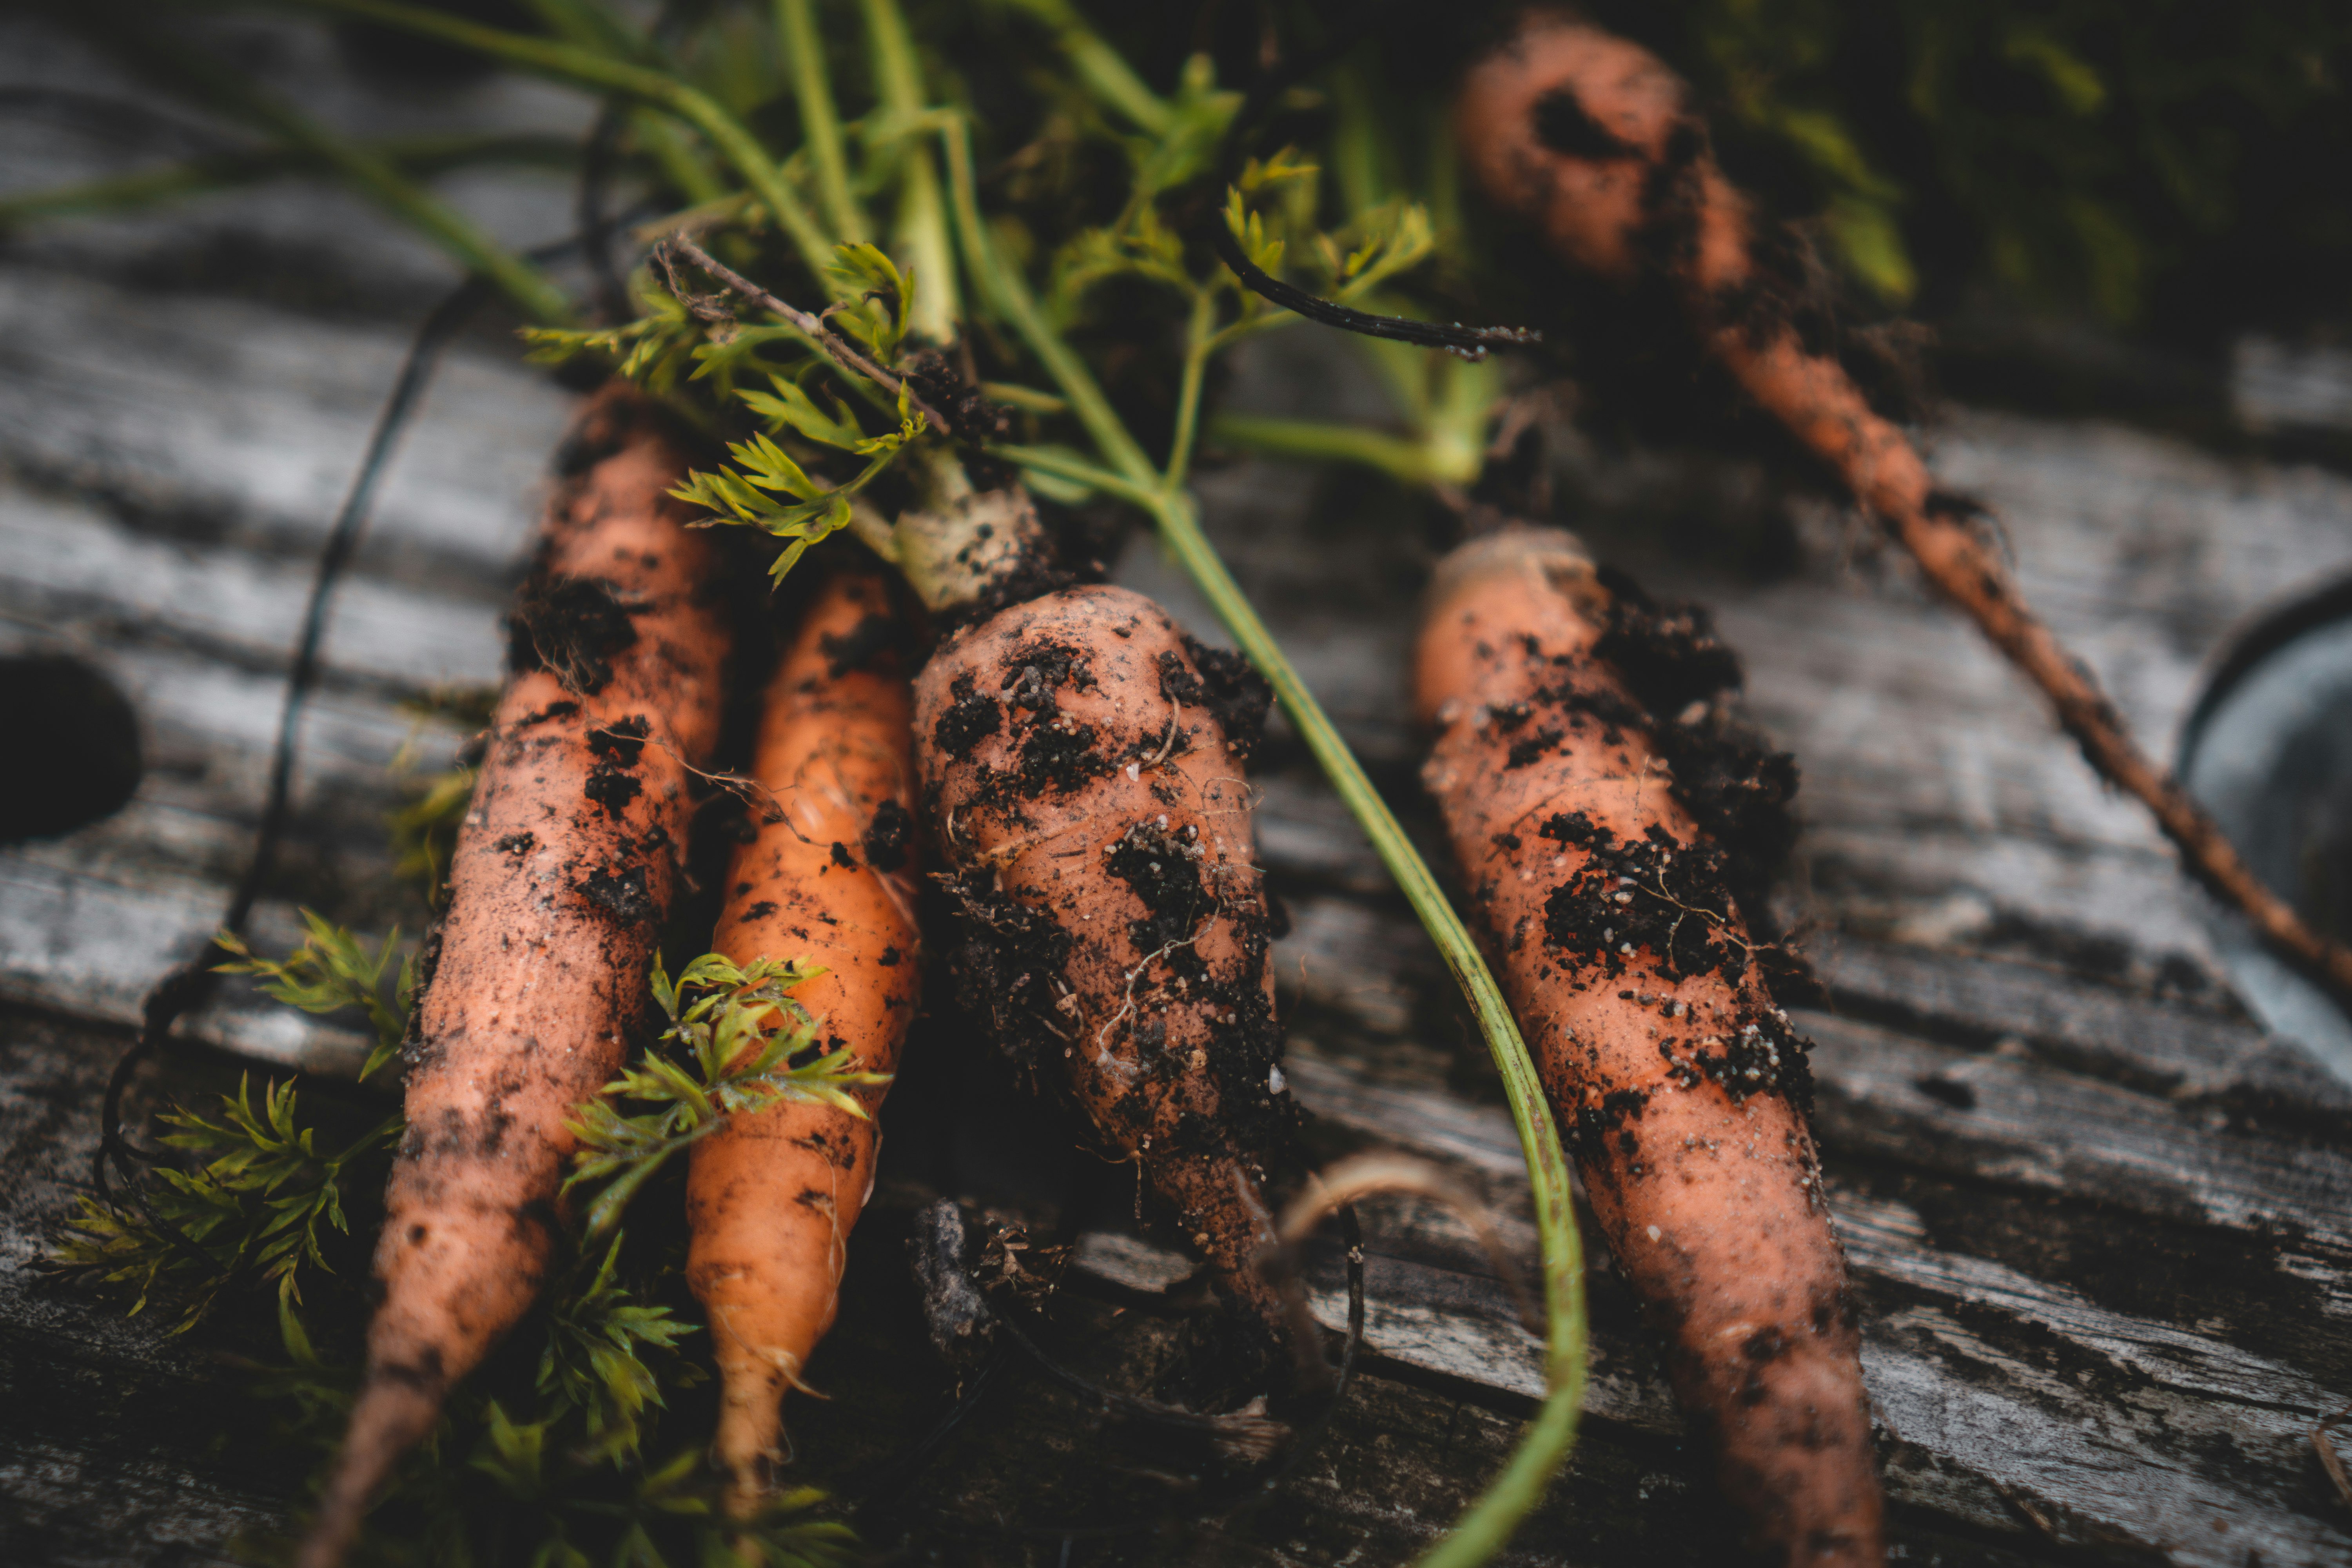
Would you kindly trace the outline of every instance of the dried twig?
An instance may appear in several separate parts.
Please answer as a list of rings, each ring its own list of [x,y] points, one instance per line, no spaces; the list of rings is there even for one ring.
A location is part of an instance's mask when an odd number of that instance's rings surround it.
[[[789,321],[848,372],[866,379],[895,395],[904,392],[911,406],[920,413],[934,430],[953,437],[953,426],[898,374],[874,363],[842,338],[822,317],[801,310],[719,262],[691,238],[678,233],[656,247],[653,255],[668,278],[673,292],[688,309],[706,321],[720,318],[677,283],[672,256],[685,259],[754,305]]]

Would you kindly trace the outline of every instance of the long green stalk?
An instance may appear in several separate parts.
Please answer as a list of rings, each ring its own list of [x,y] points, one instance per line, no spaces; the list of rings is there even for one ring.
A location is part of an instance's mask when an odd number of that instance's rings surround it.
[[[1015,330],[1060,387],[1073,413],[1110,465],[1129,482],[1150,489],[1160,479],[1147,455],[1132,437],[1082,362],[1051,329],[1017,269],[998,263],[980,213],[968,129],[961,115],[945,111],[937,117],[947,157],[957,231],[967,266],[983,296]]]
[[[491,281],[526,314],[545,324],[566,324],[574,315],[570,297],[541,271],[497,244],[457,211],[407,177],[384,153],[338,135],[229,66],[197,48],[156,39],[107,5],[83,14],[58,13],[148,80],[187,96],[225,116],[247,123],[340,174],[369,200],[420,232],[469,269]]]
[[[1419,487],[1454,476],[1439,474],[1423,442],[1367,427],[1302,419],[1221,413],[1209,421],[1208,433],[1216,441],[1263,456],[1313,461],[1345,461],[1375,468],[1406,485]]]
[[[834,259],[833,247],[783,174],[750,131],[707,94],[665,73],[572,45],[478,25],[441,12],[389,0],[287,0],[300,8],[357,17],[453,43],[534,74],[587,88],[634,96],[692,125],[731,163],[791,239],[807,267],[822,279]]]
[[[0,229],[43,218],[120,210],[299,174],[335,172],[333,166],[307,149],[278,146],[223,153],[165,164],[131,174],[32,191],[0,199]],[[411,179],[495,163],[562,167],[577,162],[578,147],[574,141],[533,134],[466,134],[404,137],[359,144]]]
[[[1081,81],[1106,105],[1115,110],[1139,130],[1154,137],[1163,134],[1171,123],[1171,110],[1137,75],[1121,57],[1092,30],[1067,0],[1009,0],[1010,4],[1047,26]]]
[[[863,241],[869,232],[865,215],[851,192],[842,128],[825,68],[823,43],[816,26],[812,0],[776,0],[777,32],[791,77],[820,200],[836,234],[846,243]]]
[[[1188,322],[1187,349],[1179,386],[1176,422],[1169,457],[1162,477],[1164,487],[1178,487],[1188,471],[1197,433],[1207,363],[1216,347],[1214,326],[1217,291],[1205,288],[1196,291]]]
[[[670,64],[656,44],[631,33],[619,17],[593,0],[527,0],[531,8],[551,33],[569,42],[663,70]],[[628,121],[637,141],[689,203],[699,204],[720,198],[725,193],[688,144],[677,122],[641,104],[631,110]]]
[[[928,140],[919,136],[927,113],[915,51],[897,0],[863,0],[872,47],[877,90],[889,136],[902,140],[898,149],[900,201],[895,237],[912,265],[917,279],[913,322],[918,331],[939,344],[952,342],[960,320],[952,249],[937,169]]]

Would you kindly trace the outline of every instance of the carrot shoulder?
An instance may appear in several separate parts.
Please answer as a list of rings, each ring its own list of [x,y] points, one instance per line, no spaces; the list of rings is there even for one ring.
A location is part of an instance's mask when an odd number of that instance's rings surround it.
[[[369,1331],[365,1380],[300,1563],[314,1568],[337,1562],[398,1457],[431,1428],[446,1394],[525,1313],[540,1290],[555,1239],[558,1192],[574,1142],[565,1121],[619,1070],[625,1031],[642,1011],[646,964],[677,883],[691,805],[686,763],[704,762],[718,735],[729,625],[711,595],[712,547],[666,494],[688,464],[649,404],[618,387],[591,401],[559,456],[560,482],[545,519],[538,560],[513,612],[515,672],[497,709],[481,775],[451,864],[449,908],[426,959],[430,972],[404,1055],[406,1129],[391,1180],[374,1269],[384,1295]]]
[[[1608,596],[1571,538],[1553,531],[1496,534],[1464,548],[1442,566],[1416,655],[1416,707],[1437,738],[1424,772],[1522,1026],[1612,1250],[1662,1337],[1677,1400],[1717,1453],[1723,1487],[1790,1563],[1874,1563],[1884,1560],[1880,1499],[1843,1255],[1832,1233],[1804,1108],[1811,1095],[1803,1047],[1767,992],[1716,851],[1675,797],[1638,707],[1592,647],[1606,626]]]
[[[998,1042],[1044,1081],[1060,1080],[1086,1112],[1110,1158],[1134,1161],[1210,1263],[1215,1284],[1271,1354],[1282,1308],[1252,1263],[1273,1235],[1261,1191],[1297,1117],[1278,1069],[1267,913],[1254,856],[1248,792],[1211,682],[1178,628],[1149,600],[1120,588],[1065,589],[1004,611],[944,642],[917,679],[917,728],[927,818],[936,825],[963,915],[955,966],[965,1003],[988,1021]]]
[[[799,624],[768,686],[751,772],[776,816],[735,854],[714,947],[744,966],[758,959],[806,959],[826,972],[795,989],[793,997],[820,1019],[824,1047],[850,1047],[853,1070],[892,1073],[918,999],[920,946],[913,915],[915,776],[909,691],[896,653],[901,627],[880,578],[845,573],[828,581]],[[879,1142],[876,1123],[821,1104],[784,1103],[736,1116],[692,1151],[688,1191],[688,1280],[707,1311],[723,1387],[714,1458],[728,1479],[730,1506],[742,1513],[755,1508],[782,1455],[781,1402],[835,1317],[849,1235],[871,1190]],[[879,1109],[882,1089],[865,1091],[868,1114]]]

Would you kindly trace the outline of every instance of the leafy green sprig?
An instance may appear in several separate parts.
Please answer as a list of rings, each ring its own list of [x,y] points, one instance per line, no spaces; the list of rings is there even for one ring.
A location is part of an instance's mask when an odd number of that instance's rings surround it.
[[[404,1123],[395,1113],[332,1152],[321,1152],[319,1131],[299,1119],[295,1085],[268,1081],[257,1103],[249,1075],[210,1113],[176,1101],[157,1117],[170,1131],[159,1142],[198,1161],[191,1169],[161,1164],[140,1201],[110,1203],[84,1194],[44,1264],[48,1270],[131,1297],[129,1316],[166,1297],[175,1303],[174,1334],[192,1329],[241,1283],[258,1280],[274,1288],[282,1319],[297,1313],[307,1272],[333,1272],[327,1253],[330,1233],[350,1236],[346,1189],[373,1190]],[[396,1055],[416,989],[413,957],[404,957],[396,929],[373,952],[352,933],[306,910],[303,944],[283,960],[265,959],[234,932],[221,931],[215,943],[237,957],[220,970],[257,976],[272,998],[317,1016],[354,1008],[367,1016],[376,1039],[361,1076],[370,1077]]]
[[[554,1421],[515,1419],[495,1400],[484,1405],[462,1468],[451,1467],[419,1485],[396,1491],[389,1509],[421,1520],[425,1528],[411,1535],[373,1531],[360,1555],[401,1565],[526,1563],[537,1568],[846,1568],[863,1556],[848,1525],[821,1515],[827,1496],[817,1489],[799,1489],[770,1498],[756,1518],[741,1521],[722,1514],[719,1489],[698,1447],[685,1447],[659,1466],[629,1468],[617,1476],[609,1468],[586,1465],[563,1447]]]
[[[268,1082],[257,1105],[247,1077],[211,1116],[176,1103],[158,1119],[176,1130],[160,1138],[164,1146],[207,1157],[193,1171],[159,1166],[143,1207],[107,1204],[85,1194],[47,1262],[51,1270],[133,1296],[127,1315],[137,1316],[161,1293],[177,1301],[174,1335],[194,1328],[241,1281],[257,1279],[273,1286],[283,1313],[299,1308],[301,1279],[307,1269],[332,1271],[322,1246],[326,1228],[348,1236],[344,1185],[380,1171],[404,1122],[394,1115],[332,1154],[319,1151],[316,1130],[299,1122],[294,1085]]]
[[[585,1255],[551,1294],[546,1312],[547,1332],[534,1385],[551,1418],[578,1411],[586,1433],[585,1456],[603,1461],[637,1454],[647,1406],[663,1407],[662,1384],[646,1360],[647,1352],[670,1352],[682,1336],[698,1331],[697,1326],[676,1320],[667,1305],[636,1302],[616,1276],[625,1237],[615,1232],[601,1260]]]
[[[635,291],[643,315],[622,327],[593,331],[545,329],[529,331],[536,359],[557,362],[591,352],[614,359],[620,374],[657,396],[677,400],[696,382],[707,382],[719,405],[740,405],[760,426],[747,439],[728,444],[732,464],[692,472],[668,493],[709,513],[705,522],[754,527],[785,542],[769,571],[780,582],[810,549],[850,524],[853,500],[887,471],[928,427],[905,379],[898,380],[895,401],[884,404],[885,427],[870,433],[849,404],[809,389],[823,379],[841,379],[861,402],[875,403],[884,396],[870,379],[843,375],[835,356],[821,351],[801,321],[740,322],[730,310],[655,284],[651,267],[640,270]],[[838,246],[825,274],[839,299],[823,313],[823,328],[856,344],[876,367],[894,366],[904,350],[918,304],[916,282],[873,243],[860,241]],[[850,477],[831,483],[809,471],[826,452],[865,460]]]
[[[839,1568],[856,1559],[856,1538],[845,1525],[823,1516],[824,1494],[807,1488],[772,1499],[759,1518],[738,1521],[720,1512],[721,1484],[693,1445],[654,1463],[646,1458],[667,1405],[662,1395],[708,1382],[704,1369],[679,1354],[679,1341],[697,1330],[622,1284],[629,1247],[618,1234],[601,1254],[583,1253],[557,1272],[533,1317],[452,1395],[434,1433],[409,1456],[354,1552],[355,1563],[433,1568],[447,1564],[627,1565],[631,1568],[719,1568],[730,1563],[787,1568]],[[316,1353],[298,1321],[282,1319],[289,1365],[261,1372],[258,1391],[290,1406],[290,1434],[321,1455],[333,1452],[359,1381],[357,1367],[331,1364]],[[638,1267],[656,1289],[680,1283],[674,1263]]]
[[[584,1218],[584,1234],[597,1237],[612,1227],[630,1200],[672,1155],[720,1128],[730,1116],[786,1101],[825,1105],[864,1121],[869,1113],[855,1089],[887,1084],[892,1076],[854,1068],[851,1046],[817,1054],[820,1020],[788,994],[825,971],[803,961],[761,960],[744,967],[713,952],[690,962],[672,983],[656,956],[651,973],[651,993],[671,1023],[657,1043],[596,1098],[581,1105],[571,1126],[582,1147],[578,1163],[565,1187],[602,1186]],[[627,1116],[614,1106],[624,1100],[649,1108]]]
[[[438,910],[446,898],[446,879],[458,833],[480,775],[478,768],[461,767],[425,775],[418,781],[411,798],[386,816],[394,875],[419,889],[430,909]]]
[[[225,930],[215,934],[215,945],[238,957],[217,967],[219,973],[257,976],[266,995],[310,1014],[324,1015],[355,1007],[366,1016],[377,1038],[358,1076],[365,1081],[396,1056],[415,996],[418,980],[414,953],[404,953],[396,926],[387,934],[373,956],[355,934],[304,909],[304,942],[283,961],[262,958],[236,933]]]
[[[822,1494],[806,1489],[774,1499],[759,1518],[742,1522],[721,1513],[719,1483],[693,1446],[652,1464],[645,1458],[670,1395],[709,1381],[680,1343],[699,1330],[660,1296],[683,1292],[675,1258],[633,1256],[614,1221],[661,1157],[658,1152],[625,1194],[605,1193],[600,1214],[610,1236],[557,1268],[532,1317],[451,1400],[435,1436],[412,1457],[359,1550],[358,1560],[394,1564],[495,1563],[701,1568],[738,1562],[782,1568],[838,1568],[856,1559],[856,1536],[824,1515]],[[337,1299],[345,1310],[315,1326],[301,1300],[302,1280],[331,1268],[327,1238],[351,1230],[347,1194],[380,1187],[404,1121],[393,1115],[338,1152],[323,1152],[290,1085],[268,1085],[257,1101],[248,1080],[213,1114],[172,1106],[162,1143],[204,1160],[195,1170],[159,1169],[145,1209],[84,1204],[49,1262],[52,1268],[133,1294],[132,1314],[169,1293],[181,1308],[174,1333],[194,1327],[243,1279],[274,1284],[283,1365],[252,1368],[256,1392],[289,1408],[292,1432],[323,1455],[341,1438],[360,1369],[320,1354],[315,1328],[347,1344],[360,1324],[355,1295]],[[661,1045],[685,1057],[651,1056],[624,1077],[648,1099],[691,1089],[677,1128],[686,1142],[706,1110],[720,1116],[790,1096],[864,1111],[848,1091],[881,1079],[841,1069],[845,1050],[793,1068],[788,1058],[806,1049],[817,1024],[782,994],[820,972],[808,965],[755,964],[746,971],[714,956],[689,964],[674,984],[656,967],[656,991],[672,1017]],[[382,1050],[397,1046],[415,999],[415,976],[395,935],[373,951],[350,932],[310,914],[304,944],[280,960],[227,938],[235,972],[257,975],[275,1000],[315,1014],[358,1007],[375,1023]]]

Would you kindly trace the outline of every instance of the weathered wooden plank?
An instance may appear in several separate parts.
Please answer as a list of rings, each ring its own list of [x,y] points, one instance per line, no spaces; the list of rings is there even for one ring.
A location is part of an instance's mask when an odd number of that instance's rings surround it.
[[[2230,373],[2231,398],[2238,416],[2248,427],[2260,431],[2352,431],[2352,354],[2330,346],[2290,344],[2261,334],[2240,339],[2232,351]]]
[[[0,1400],[12,1414],[0,1429],[0,1560],[26,1564],[226,1563],[237,1534],[276,1524],[296,1483],[257,1458],[256,1407],[226,1393],[202,1358],[161,1328],[41,1285],[27,1266],[43,1252],[96,1143],[99,1097],[123,1037],[56,1026],[14,1013],[0,1016]]]
[[[1788,910],[1880,942],[1824,947],[1824,969],[1856,1021],[1814,1018],[1837,1211],[1869,1309],[1867,1372],[1891,1431],[1890,1484],[1914,1559],[2340,1563],[2352,1552],[2297,1435],[2337,1391],[2347,1173],[2330,1123],[2345,1095],[2240,1019],[2156,995],[2210,963],[2203,906],[2134,806],[2105,795],[2016,679],[1962,625],[1903,585],[1848,580],[1826,558],[1769,585],[1703,580],[1668,561],[1652,586],[1709,596],[1749,660],[1754,708],[1805,766],[1808,834]],[[62,842],[0,855],[0,996],[122,1022],[145,980],[210,929],[258,800],[293,606],[404,341],[398,323],[447,271],[347,203],[292,191],[58,234],[0,271],[0,635],[78,643],[122,678],[150,724],[151,784],[122,817]],[[2302,470],[2238,469],[2132,433],[1964,414],[1942,433],[1941,471],[2000,503],[2031,595],[2096,664],[2159,751],[2230,626],[2347,563],[2346,480]],[[496,662],[496,604],[515,566],[566,398],[493,349],[467,347],[434,393],[338,613],[298,797],[302,847],[346,897],[380,872],[385,761],[407,731],[385,696]],[[1277,962],[1303,1026],[1290,1076],[1332,1142],[1387,1142],[1452,1163],[1488,1197],[1515,1251],[1534,1250],[1515,1137],[1499,1109],[1452,1091],[1447,984],[1357,832],[1277,734],[1259,832],[1296,922]],[[1374,1402],[1335,1427],[1324,1481],[1284,1494],[1299,1537],[1237,1531],[1198,1561],[1395,1559],[1442,1525],[1539,1390],[1539,1353],[1461,1226],[1423,1205],[1370,1211]],[[169,1417],[131,1441],[53,1415],[0,1445],[0,1555],[131,1562],[76,1511],[201,1552],[279,1506],[265,1486],[200,1462],[185,1437],[213,1423],[194,1370],[83,1305],[0,1283],[0,1345],[12,1409],[43,1408],[110,1382]],[[1322,510],[1325,483],[1307,469],[1245,462],[1202,478],[1210,529],[1407,816],[1421,821],[1401,676],[1424,545]],[[1705,1491],[1623,1292],[1597,1267],[1593,1415],[1571,1490],[1592,1521],[1585,1537],[1538,1520],[1530,1560],[1720,1562],[1728,1546],[1687,1524]],[[2120,1308],[2051,1220],[2014,1216],[2024,1244],[1992,1257],[1902,1195],[1937,1182],[1941,1201],[1981,1213],[2044,1200],[2257,1253],[2308,1288],[2276,1309],[2320,1320],[2297,1333],[2254,1331],[2141,1293]],[[0,1059],[6,1259],[19,1265],[88,1149],[96,1081],[121,1036],[95,1035],[71,1069]],[[1342,353],[1337,375],[1276,354],[1248,372],[1265,412],[1374,414],[1377,395]],[[1128,1236],[1093,1231],[1080,1255],[1093,1289],[1154,1291],[1190,1272],[1187,1260]],[[419,110],[341,83],[330,58],[282,53],[313,106],[356,128],[399,129]],[[201,1033],[278,1061],[327,1048],[302,1019],[232,1002]],[[335,324],[241,301],[305,268],[347,275]],[[451,186],[508,225],[570,221],[522,184]],[[1200,605],[1147,545],[1119,570],[1209,631]],[[851,1310],[835,1342],[874,1339],[873,1387],[905,1399],[901,1348]],[[866,1221],[852,1279],[892,1271],[887,1204]],[[910,1551],[959,1534],[956,1492],[928,1502]],[[1026,1405],[990,1436],[1016,1464],[1039,1440]],[[2036,971],[1966,953],[2025,946],[2058,967]],[[18,161],[0,144],[0,182],[62,153],[47,143]],[[289,908],[268,904],[263,945],[290,943]],[[155,297],[156,276],[192,279],[211,292]],[[1317,1308],[1338,1321],[1337,1276],[1323,1271]],[[205,273],[204,246],[244,259]]]
[[[173,647],[249,669],[279,671],[289,664],[302,622],[314,574],[308,563],[144,535],[89,509],[0,484],[0,557],[10,564],[0,583],[0,614],[70,644]],[[404,692],[498,680],[503,651],[494,607],[506,574],[484,576],[479,595],[428,594],[364,576],[338,584],[321,656],[327,679],[360,680]]]
[[[0,852],[0,1001],[127,1027],[140,1023],[142,999],[169,969],[198,954],[222,920],[228,890],[218,883],[145,878],[130,887],[91,874],[44,867],[12,853]],[[347,1075],[356,1072],[372,1043],[348,1029],[279,1006],[240,985],[184,1022],[181,1034],[269,1062]],[[296,909],[284,903],[266,903],[256,910],[251,935],[260,951],[281,954],[299,943],[302,927]]]
[[[139,212],[52,221],[3,240],[6,254],[33,266],[160,290],[239,296],[353,319],[410,323],[458,280],[459,270],[444,254],[373,205],[331,181],[312,177],[215,195]],[[583,138],[596,110],[593,100],[534,79],[499,73],[424,82],[404,81],[399,71],[353,72],[325,28],[303,20],[248,14],[190,16],[182,22],[323,122],[359,138],[476,131]],[[223,145],[252,145],[255,137],[158,98],[77,38],[16,12],[0,16],[0,85],[60,89],[154,109],[166,122],[213,128],[211,135],[172,135],[136,112],[84,119],[19,107],[0,141],[0,189],[15,194],[142,170]],[[571,184],[559,171],[494,169],[442,176],[436,191],[491,236],[519,249],[566,236],[574,226]]]
[[[1890,1436],[1890,1495],[1987,1531],[2039,1534],[2038,1513],[2053,1542],[2112,1551],[2126,1545],[2168,1562],[2242,1568],[2251,1550],[2265,1563],[2336,1561],[2352,1541],[2310,1479],[2304,1433],[2341,1399],[2303,1371],[2204,1335],[2100,1309],[2069,1289],[1989,1261],[1930,1248],[1919,1220],[1900,1205],[1833,1189],[1832,1210],[1865,1299],[1865,1375]],[[1486,1269],[1466,1228],[1433,1205],[1367,1205],[1368,1348],[1389,1362],[1533,1399],[1542,1394],[1541,1345],[1517,1323],[1510,1298]],[[1531,1269],[1535,1234],[1515,1137],[1504,1111],[1366,1082],[1344,1065],[1303,1056],[1293,1061],[1293,1087],[1311,1110],[1386,1144],[1466,1168],[1490,1195],[1501,1233]],[[1603,1313],[1596,1321],[1590,1412],[1633,1430],[1672,1433],[1680,1426],[1647,1342],[1630,1321]],[[1078,1252],[1078,1267],[1127,1289],[1157,1290],[1191,1272],[1187,1260],[1129,1236],[1089,1233]],[[1312,1299],[1319,1319],[1335,1331],[1345,1325],[1346,1300],[1334,1268],[1323,1268]]]
[[[2062,972],[2039,965],[1838,937],[1810,943],[1807,952],[1843,1014],[1949,1043],[1982,1048],[2017,1041],[2056,1065],[2183,1100],[2210,1099],[2301,1121],[2337,1136],[2347,1130],[2352,1090],[2315,1058],[2232,1014],[2070,981]]]
[[[19,268],[0,269],[0,451],[25,479],[102,499],[125,521],[163,535],[310,553],[333,519],[406,345],[401,330],[300,320],[266,307],[227,300],[161,296]],[[488,599],[508,579],[527,538],[549,454],[572,399],[512,360],[454,347],[385,482],[362,560],[365,569]]]
[[[1346,808],[1316,774],[1303,768],[1252,776],[1251,783],[1257,804],[1254,816],[1262,860],[1292,886],[1303,885],[1376,897],[1389,893],[1392,886],[1387,871]]]
[[[2120,1087],[2058,1071],[2016,1057],[1971,1054],[1824,1015],[1797,1014],[1800,1027],[1813,1038],[1821,1137],[1832,1149],[1987,1183],[2060,1193],[2151,1217],[2269,1237],[2284,1252],[2305,1258],[2321,1285],[2322,1310],[2331,1317],[2352,1318],[2352,1283],[2342,1277],[2352,1258],[2352,1159],[2340,1150],[2273,1131],[2261,1136],[2232,1131],[2225,1110],[2177,1108]]]

